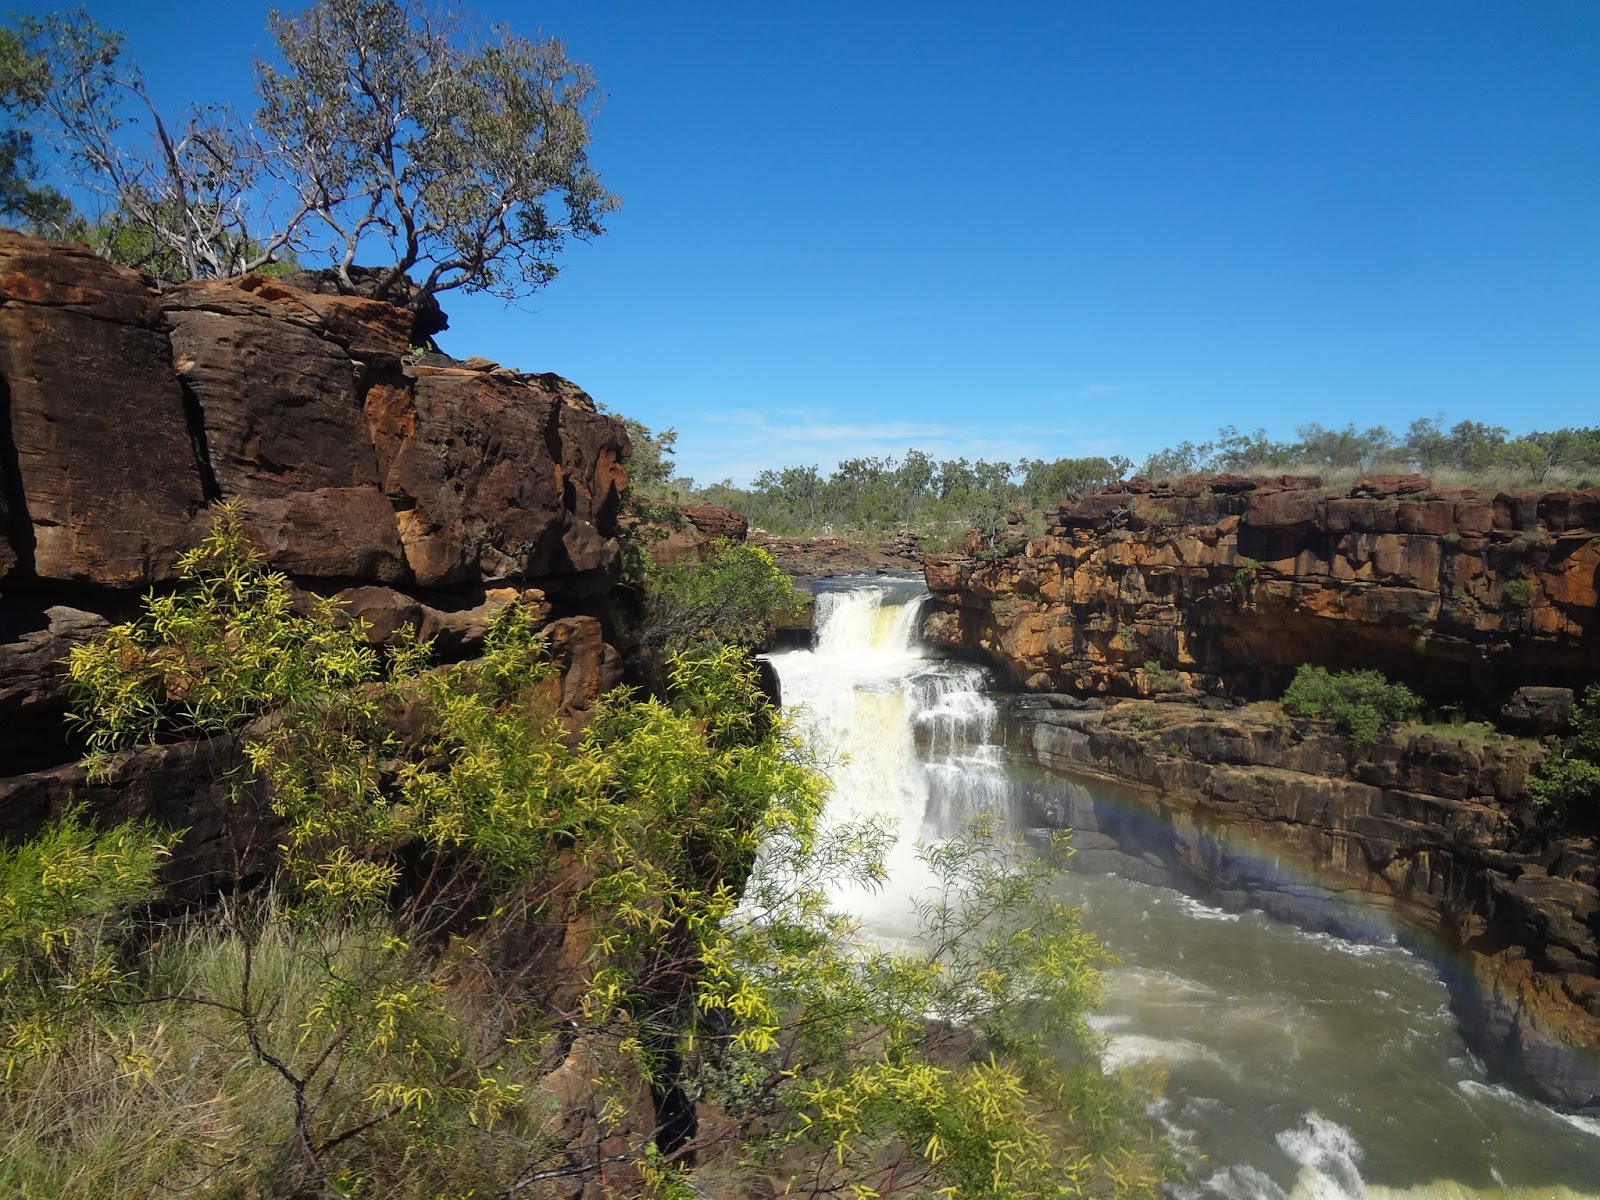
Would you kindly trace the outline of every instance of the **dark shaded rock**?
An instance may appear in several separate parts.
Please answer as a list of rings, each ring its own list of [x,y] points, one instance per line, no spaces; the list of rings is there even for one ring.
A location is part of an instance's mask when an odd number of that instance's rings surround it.
[[[183,838],[163,874],[180,898],[196,899],[227,890],[260,877],[274,863],[282,828],[243,773],[244,761],[237,742],[226,737],[208,741],[144,747],[124,755],[110,781],[90,782],[78,766],[65,766],[0,779],[0,844],[14,844],[63,814],[71,803],[80,803],[99,824],[145,819],[168,829],[184,829]]]
[[[394,297],[389,303],[407,315],[406,337],[411,346],[430,346],[434,336],[449,329],[448,317],[434,296],[420,296],[418,286],[408,278],[404,278],[396,289]],[[314,294],[332,296],[349,295],[371,299],[388,271],[375,268],[352,267],[349,272],[354,289],[346,289],[334,269],[306,270],[289,273],[279,280],[284,286]]]
[[[367,580],[389,584],[407,581],[411,576],[403,554],[394,510],[382,492],[371,486],[302,491],[275,498],[249,498],[241,506],[246,529],[273,567],[301,579]]]
[[[44,582],[135,587],[171,578],[176,556],[191,543],[193,514],[205,503],[198,458],[155,297],[137,274],[114,267],[79,248],[54,246],[0,231],[0,379],[4,379],[8,417],[0,431],[9,439],[0,449],[14,574]]]
[[[1523,687],[1517,689],[1500,711],[1504,725],[1522,732],[1538,735],[1558,732],[1568,724],[1575,702],[1574,692],[1571,688]]]
[[[273,317],[168,308],[177,376],[197,399],[203,411],[211,464],[224,499],[282,496],[294,492],[378,484],[376,457],[365,429],[365,420],[348,351],[312,330]]]
[[[576,729],[584,723],[597,700],[622,681],[622,665],[617,651],[605,642],[599,622],[592,617],[580,616],[554,621],[548,627],[551,658],[561,668],[560,713],[569,728]]]

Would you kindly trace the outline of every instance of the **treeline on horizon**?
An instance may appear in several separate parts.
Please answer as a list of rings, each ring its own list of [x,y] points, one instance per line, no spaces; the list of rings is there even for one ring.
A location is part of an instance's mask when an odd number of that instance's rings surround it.
[[[968,527],[991,533],[1020,505],[1029,509],[1028,523],[1039,527],[1044,511],[1066,496],[1094,492],[1133,475],[1155,480],[1225,473],[1246,475],[1319,474],[1332,485],[1372,473],[1424,473],[1439,482],[1501,487],[1600,486],[1600,426],[1512,434],[1507,428],[1465,420],[1447,426],[1442,417],[1414,419],[1402,435],[1381,426],[1331,428],[1315,422],[1297,427],[1295,441],[1275,441],[1262,429],[1249,434],[1225,425],[1211,441],[1185,441],[1150,455],[1138,467],[1123,455],[1001,461],[936,458],[911,448],[903,456],[859,457],[841,461],[831,473],[812,465],[765,469],[745,488],[726,480],[706,487],[673,473],[674,430],[657,435],[629,421],[636,448],[632,469],[636,487],[651,493],[693,496],[743,513],[755,526],[785,537],[826,533],[874,536],[906,529],[930,536],[960,536]]]

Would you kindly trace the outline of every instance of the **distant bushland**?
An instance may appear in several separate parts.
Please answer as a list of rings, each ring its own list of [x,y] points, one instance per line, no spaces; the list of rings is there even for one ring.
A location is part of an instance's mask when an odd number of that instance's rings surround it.
[[[635,422],[630,428],[643,469],[639,479],[653,495],[697,498],[742,512],[755,525],[783,537],[831,534],[872,538],[907,529],[934,536],[958,537],[973,528],[992,546],[1009,522],[1042,531],[1042,512],[1067,495],[1095,492],[1128,476],[1135,463],[1122,456],[1005,460],[938,459],[912,448],[903,455],[846,459],[829,473],[815,465],[777,467],[760,472],[747,487],[728,480],[705,486],[675,473],[671,459],[677,435],[672,429],[658,436]],[[1230,473],[1246,475],[1317,474],[1333,487],[1372,473],[1423,473],[1442,483],[1476,484],[1487,487],[1584,487],[1600,485],[1600,427],[1566,428],[1514,435],[1505,427],[1433,417],[1411,421],[1403,435],[1382,427],[1301,425],[1294,440],[1273,440],[1264,429],[1246,435],[1230,425],[1205,442],[1185,441],[1149,456],[1136,473],[1149,479]]]

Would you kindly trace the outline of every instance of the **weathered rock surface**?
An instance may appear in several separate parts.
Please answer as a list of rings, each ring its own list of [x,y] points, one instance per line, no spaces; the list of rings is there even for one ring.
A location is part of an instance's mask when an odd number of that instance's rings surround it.
[[[412,366],[419,321],[441,329],[442,314],[331,292],[312,274],[309,290],[260,277],[190,283],[159,293],[145,278],[71,247],[0,232],[0,691],[0,777],[26,775],[0,792],[0,838],[16,835],[84,784],[64,765],[77,754],[64,728],[64,656],[73,644],[134,613],[142,589],[172,582],[178,557],[204,534],[215,502],[236,502],[267,560],[306,591],[344,596],[378,641],[412,625],[455,658],[475,652],[495,608],[521,593],[535,595],[545,617],[556,621],[569,683],[562,710],[578,713],[617,678],[616,655],[587,611],[614,580],[619,560],[616,520],[629,444],[622,422],[603,414],[583,391],[559,376],[455,365]],[[165,765],[135,762],[122,800],[90,792],[117,813],[140,811],[138,779],[162,780],[179,794],[195,781]]]
[[[1063,501],[1048,532],[998,556],[948,555],[927,559],[924,572],[935,599],[926,625],[928,639],[990,662],[1028,690],[1131,696],[1192,692],[1253,697],[1278,695],[1302,662],[1337,669],[1379,667],[1431,698],[1496,712],[1519,687],[1580,688],[1600,673],[1600,491],[1490,494],[1405,476],[1365,480],[1337,495],[1318,488],[1316,479],[1194,479],[1159,485],[1135,481],[1108,492]]]
[[[1393,733],[1360,751],[1325,723],[1286,718],[1271,705],[1216,712],[1196,705],[1129,701],[1091,708],[1050,706],[1049,698],[1020,697],[1014,718],[1034,759],[1056,773],[1112,779],[1129,790],[1099,799],[1083,788],[1049,789],[1034,800],[1034,822],[1073,827],[1079,868],[1114,871],[1155,883],[1178,883],[1230,908],[1254,905],[1283,920],[1355,939],[1398,936],[1449,968],[1465,960],[1468,970],[1443,970],[1467,1038],[1500,1075],[1551,1104],[1600,1112],[1600,855],[1591,837],[1538,835],[1518,805],[1526,776],[1544,752],[1539,743],[1490,733],[1483,726]]]
[[[781,538],[757,532],[751,535],[750,542],[767,550],[779,568],[802,583],[845,574],[918,571],[922,563],[916,535],[905,535],[882,545],[871,545],[835,537]]]
[[[172,362],[157,297],[136,274],[111,267],[80,247],[60,247],[0,231],[0,377],[5,415],[0,420],[0,487],[6,495],[6,539],[0,587],[34,583],[121,588],[138,587],[170,578],[176,557],[191,539],[194,516],[205,502],[196,445]]]

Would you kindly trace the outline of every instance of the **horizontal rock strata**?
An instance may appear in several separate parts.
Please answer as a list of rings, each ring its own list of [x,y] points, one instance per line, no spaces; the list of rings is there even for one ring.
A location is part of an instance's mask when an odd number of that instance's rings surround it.
[[[0,839],[23,835],[83,787],[66,732],[62,660],[73,645],[134,614],[144,591],[174,582],[178,557],[204,535],[217,502],[237,502],[255,543],[305,594],[338,595],[379,641],[410,624],[452,657],[473,653],[495,609],[522,594],[551,620],[581,617],[589,623],[563,633],[563,652],[589,687],[618,679],[616,655],[593,620],[619,569],[617,520],[629,443],[623,426],[566,379],[412,350],[443,322],[436,306],[421,313],[358,295],[340,295],[257,276],[156,289],[140,274],[113,266],[83,249],[0,233]],[[193,751],[165,748],[131,764],[122,799],[90,790],[98,805],[119,814],[150,811],[157,785],[200,796]],[[197,829],[216,825],[196,809]]]
[[[1302,662],[1337,669],[1379,667],[1431,698],[1496,711],[1522,686],[1578,688],[1600,675],[1600,491],[1491,494],[1464,487],[1437,487],[1416,476],[1371,479],[1334,494],[1307,478],[1189,480],[1156,486],[1140,482],[1061,503],[1047,532],[1008,552],[928,558],[924,572],[935,599],[925,630],[928,640],[990,662],[1028,690],[1128,696],[1194,693],[1276,697]]]
[[[1034,789],[1031,822],[1073,828],[1079,866],[1185,887],[1230,908],[1252,906],[1299,925],[1357,939],[1396,935],[1440,963],[1466,1037],[1497,1074],[1550,1103],[1593,1112],[1600,1110],[1600,860],[1590,838],[1528,834],[1517,807],[1526,776],[1544,752],[1538,743],[1490,733],[1482,727],[1394,732],[1361,751],[1325,723],[1287,718],[1271,704],[1214,712],[1195,705],[1132,701],[1103,705],[1056,697],[1021,697],[1013,717],[1023,752],[1065,780]],[[1115,781],[1125,790],[1072,787],[1073,776]]]

